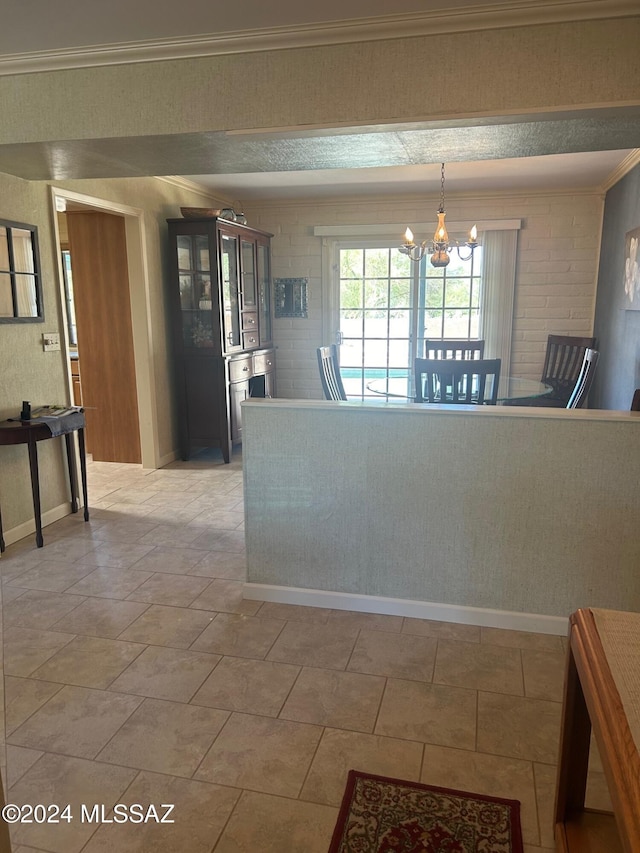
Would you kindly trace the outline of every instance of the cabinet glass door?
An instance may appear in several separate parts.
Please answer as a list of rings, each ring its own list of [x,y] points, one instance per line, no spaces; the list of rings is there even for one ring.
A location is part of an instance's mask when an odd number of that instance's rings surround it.
[[[255,245],[253,241],[248,241],[243,239],[241,242],[242,264],[242,308],[246,310],[254,310],[256,306],[256,278],[254,249]]]
[[[226,352],[241,346],[239,306],[238,257],[238,238],[224,233],[221,235],[221,282],[223,326],[223,345]]]
[[[268,245],[259,243],[257,246],[257,271],[259,298],[258,306],[259,308],[259,335],[261,344],[270,343],[272,339],[271,317],[270,282],[269,249]]]
[[[194,348],[212,347],[214,342],[210,263],[208,238],[204,235],[193,236],[189,235],[177,236],[177,254],[182,321],[183,343],[185,347]]]

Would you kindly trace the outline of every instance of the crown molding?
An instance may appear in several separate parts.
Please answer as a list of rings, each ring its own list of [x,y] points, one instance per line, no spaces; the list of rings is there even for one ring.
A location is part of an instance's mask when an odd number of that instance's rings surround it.
[[[155,176],[155,180],[161,181],[183,190],[196,194],[210,202],[220,203],[223,207],[232,204],[230,199],[217,194],[214,190],[208,190],[202,185],[180,176]]]
[[[640,148],[633,150],[616,168],[608,177],[600,188],[602,192],[606,192],[622,179],[627,173],[640,163]]]
[[[483,30],[639,16],[637,0],[513,0],[509,5],[487,4],[471,6],[464,9],[442,10],[429,13],[393,15],[298,26],[237,31],[225,33],[90,46],[4,55],[0,57],[0,76],[82,68],[277,50]]]

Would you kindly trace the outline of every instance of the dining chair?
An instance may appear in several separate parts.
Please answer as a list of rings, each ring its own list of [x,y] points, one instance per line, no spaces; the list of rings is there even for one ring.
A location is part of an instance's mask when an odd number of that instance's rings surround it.
[[[548,336],[544,364],[540,381],[552,388],[551,392],[541,397],[522,398],[517,405],[566,408],[580,374],[586,350],[596,348],[596,337],[565,336],[552,334]]]
[[[485,343],[484,339],[469,340],[465,339],[452,339],[448,340],[440,339],[425,339],[425,358],[430,359],[480,359],[484,358],[484,349]]]
[[[347,397],[344,388],[340,372],[337,354],[337,347],[334,343],[330,345],[317,348],[317,356],[321,381],[325,399],[327,400],[346,401]]]
[[[414,371],[416,388],[415,402],[422,402],[448,404],[477,404],[496,405],[501,366],[501,359],[426,359],[416,358]]]
[[[579,408],[583,407],[591,387],[600,352],[594,349],[586,348],[585,353],[580,371],[573,390],[566,406],[567,409]]]
[[[630,411],[635,412],[640,412],[640,388],[636,388],[634,393],[631,404]]]

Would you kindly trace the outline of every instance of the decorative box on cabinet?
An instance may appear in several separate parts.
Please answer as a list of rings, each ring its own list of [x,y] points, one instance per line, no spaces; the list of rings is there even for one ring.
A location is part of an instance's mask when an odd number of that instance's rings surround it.
[[[188,459],[195,448],[220,447],[225,461],[230,462],[232,445],[241,441],[242,431],[240,403],[249,396],[275,396],[275,354],[272,345],[270,252],[271,235],[242,225],[213,217],[200,219],[168,219],[172,269],[172,280],[170,312],[173,325],[181,452],[184,459]]]

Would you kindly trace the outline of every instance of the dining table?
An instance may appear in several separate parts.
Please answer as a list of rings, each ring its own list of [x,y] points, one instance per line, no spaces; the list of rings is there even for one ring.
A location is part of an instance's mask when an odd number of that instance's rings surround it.
[[[518,377],[507,376],[501,377],[497,400],[498,404],[517,405],[518,399],[544,397],[552,392],[552,387],[540,381]],[[370,380],[366,385],[367,390],[374,394],[393,399],[398,398],[414,402],[415,396],[415,379],[411,376],[390,376]]]

